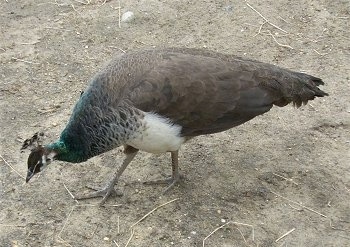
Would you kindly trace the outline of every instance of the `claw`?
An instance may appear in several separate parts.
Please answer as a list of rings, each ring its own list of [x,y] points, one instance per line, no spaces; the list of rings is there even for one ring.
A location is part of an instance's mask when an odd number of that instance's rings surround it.
[[[75,199],[79,200],[83,199],[87,199],[99,197],[103,197],[99,204],[101,206],[104,204],[110,195],[118,195],[122,194],[119,190],[119,192],[114,189],[114,187],[118,182],[119,178],[129,163],[130,163],[137,153],[138,149],[130,148],[130,146],[128,150],[126,147],[126,156],[121,167],[119,168],[112,178],[107,184],[106,186],[101,189],[96,189],[92,187],[89,187],[92,189],[97,191],[88,194],[84,194],[80,196],[75,196]]]
[[[106,187],[97,187],[88,185],[84,186],[89,189],[93,190],[97,192],[101,192],[101,194],[105,191]],[[121,196],[123,196],[123,192],[117,189],[113,189],[110,195]],[[103,197],[103,195],[100,196],[101,197]],[[100,197],[99,196],[95,196],[98,197]],[[92,194],[91,192],[90,194]]]
[[[112,185],[107,185],[107,186],[101,189],[98,189],[93,187],[87,186],[89,188],[96,191],[93,192],[84,194],[76,196],[75,195],[75,199],[80,200],[89,199],[91,198],[102,197],[102,199],[99,204],[102,205],[106,202],[109,196],[122,196],[123,194],[121,191],[117,190],[114,189],[114,184],[110,184]]]
[[[142,182],[147,185],[160,184],[167,184],[168,186],[163,192],[163,194],[167,193],[169,191],[174,188],[175,185],[179,182],[182,177],[181,175],[173,177],[172,176],[164,179],[163,179],[148,181]]]
[[[178,165],[178,151],[173,151],[172,153],[171,151],[172,165],[172,176],[168,178],[159,180],[144,182],[144,184],[149,184],[147,185],[154,184],[168,184],[168,186],[163,192],[163,194],[167,193],[170,190],[175,186],[182,177],[179,172]]]

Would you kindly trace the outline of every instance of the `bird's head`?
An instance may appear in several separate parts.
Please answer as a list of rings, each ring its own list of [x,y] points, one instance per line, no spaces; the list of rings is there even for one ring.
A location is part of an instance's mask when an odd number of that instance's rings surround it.
[[[28,169],[27,173],[26,182],[28,182],[35,174],[40,172],[44,170],[52,161],[56,159],[60,159],[59,155],[67,153],[67,149],[65,143],[59,140],[55,142],[48,145],[42,146],[42,140],[44,137],[44,132],[36,132],[32,137],[25,140],[20,150],[23,151],[26,149],[30,149],[31,151],[27,161]]]
[[[49,164],[54,160],[56,155],[57,155],[57,152],[53,150],[46,147],[40,146],[39,146],[33,149],[32,150],[28,158],[27,165],[28,163],[28,169],[27,173],[26,182],[28,182],[35,174],[40,172],[44,170],[48,164]]]

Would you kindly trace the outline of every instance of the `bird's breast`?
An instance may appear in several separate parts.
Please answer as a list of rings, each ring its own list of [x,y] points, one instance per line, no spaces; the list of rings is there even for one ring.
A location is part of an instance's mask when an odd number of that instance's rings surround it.
[[[181,126],[175,125],[168,119],[157,114],[153,113],[145,113],[141,126],[134,134],[130,136],[129,140],[127,140],[127,144],[141,150],[151,153],[160,153],[178,150],[183,143],[185,142],[185,138],[181,136]]]

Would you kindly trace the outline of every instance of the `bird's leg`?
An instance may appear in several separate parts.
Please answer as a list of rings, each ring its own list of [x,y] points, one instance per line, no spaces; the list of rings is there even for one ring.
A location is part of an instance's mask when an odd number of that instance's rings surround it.
[[[126,156],[121,166],[114,175],[112,179],[106,184],[106,186],[101,189],[91,193],[79,196],[76,196],[75,199],[86,199],[98,197],[103,197],[103,198],[100,203],[100,205],[103,205],[111,194],[116,194],[114,187],[117,183],[120,177],[128,165],[133,159],[136,155],[138,151],[138,149],[136,149],[130,146],[125,146],[124,148],[124,152]]]
[[[149,181],[145,182],[145,184],[168,184],[168,186],[164,191],[163,193],[165,193],[172,189],[180,179],[181,177],[179,172],[178,163],[178,151],[173,151],[171,152],[172,164],[172,176],[168,178],[164,179]]]
[[[172,189],[175,185],[180,179],[180,177],[178,165],[178,150],[176,151],[171,152],[172,164],[172,175],[169,181],[171,181],[170,182],[169,186],[165,189],[163,193],[165,193]]]

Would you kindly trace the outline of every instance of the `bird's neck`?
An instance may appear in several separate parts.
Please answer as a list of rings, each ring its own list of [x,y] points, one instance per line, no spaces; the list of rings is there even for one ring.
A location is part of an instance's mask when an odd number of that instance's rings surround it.
[[[53,158],[56,160],[66,161],[68,162],[77,163],[87,160],[83,158],[83,157],[80,153],[80,152],[74,150],[70,150],[67,146],[64,141],[60,140],[57,141],[46,146],[46,150],[47,149],[56,153],[56,156]]]

